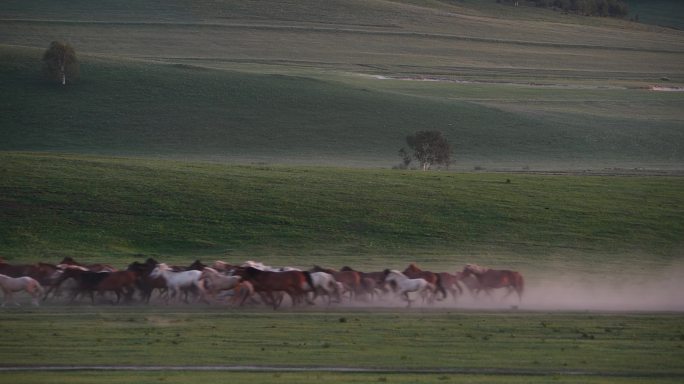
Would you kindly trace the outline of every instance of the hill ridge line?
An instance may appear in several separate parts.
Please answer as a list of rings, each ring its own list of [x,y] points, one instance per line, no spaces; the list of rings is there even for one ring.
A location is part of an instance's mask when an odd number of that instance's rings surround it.
[[[323,27],[288,25],[247,24],[241,23],[226,24],[214,23],[162,22],[132,21],[119,22],[113,21],[52,20],[40,19],[2,19],[0,22],[55,24],[107,25],[118,26],[126,25],[135,26],[167,26],[190,27],[199,27],[229,29],[254,29],[283,31],[281,30],[304,31],[331,33],[343,33],[386,36],[396,36],[444,39],[499,44],[506,44],[528,46],[564,48],[599,49],[604,50],[677,54],[682,54],[681,50],[641,48],[583,44],[570,44],[547,42],[516,40],[485,38],[432,32],[371,30],[337,27]]]

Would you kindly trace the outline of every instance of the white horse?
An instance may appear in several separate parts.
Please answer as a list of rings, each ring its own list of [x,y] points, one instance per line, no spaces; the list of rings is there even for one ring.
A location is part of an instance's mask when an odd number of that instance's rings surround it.
[[[34,306],[39,306],[38,299],[43,294],[44,290],[40,283],[36,280],[30,277],[26,276],[15,278],[0,274],[0,286],[4,293],[4,297],[2,307],[4,307],[9,298],[14,304],[19,305],[15,300],[14,302],[13,294],[16,292],[25,291],[32,296],[32,302]]]
[[[341,302],[341,295],[343,288],[342,284],[336,281],[333,275],[325,272],[311,272],[310,274],[313,285],[310,290],[314,293],[312,300],[314,302],[319,295],[324,295],[328,296],[328,304],[331,304],[334,295],[336,302]]]
[[[201,280],[204,281],[204,288],[209,295],[215,298],[222,291],[235,289],[240,283],[242,279],[241,276],[233,275],[229,276],[221,273],[214,268],[206,267],[201,271]]]
[[[160,263],[154,268],[150,274],[150,277],[155,278],[162,276],[166,283],[168,288],[171,293],[170,298],[167,298],[167,303],[176,296],[180,297],[179,293],[184,289],[190,289],[194,287],[198,290],[200,299],[204,299],[205,290],[201,280],[202,272],[197,270],[193,270],[174,272],[171,267],[164,263]]]
[[[266,265],[261,262],[256,262],[251,260],[247,260],[239,266],[244,268],[251,267],[262,271],[273,272],[299,271],[301,271],[301,269],[293,267],[274,267]]]
[[[436,286],[422,278],[410,278],[399,271],[388,269],[384,271],[385,275],[385,282],[390,284],[398,295],[404,298],[407,302],[407,307],[410,307],[412,301],[409,295],[410,292],[415,292],[423,298],[423,300],[428,299],[429,303],[433,301],[436,291]]]

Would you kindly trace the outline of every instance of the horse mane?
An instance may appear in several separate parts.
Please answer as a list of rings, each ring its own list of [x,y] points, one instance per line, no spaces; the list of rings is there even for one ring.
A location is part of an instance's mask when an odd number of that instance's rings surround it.
[[[418,272],[422,272],[422,270],[414,263],[410,263],[408,267],[405,269],[408,271]]]
[[[155,259],[150,257],[143,263],[145,264],[152,265],[156,265],[160,263]]]
[[[189,265],[188,269],[196,269],[200,270],[208,266],[202,263],[199,259],[198,259],[193,262],[193,263]]]
[[[76,265],[81,266],[81,264],[75,261],[72,257],[68,256],[67,256],[62,259],[63,260],[59,263],[60,265],[65,264]]]

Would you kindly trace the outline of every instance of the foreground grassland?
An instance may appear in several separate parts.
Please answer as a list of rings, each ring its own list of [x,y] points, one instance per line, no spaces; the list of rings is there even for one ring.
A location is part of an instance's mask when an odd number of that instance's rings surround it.
[[[680,315],[658,314],[525,313],[521,312],[481,313],[434,311],[386,311],[306,310],[278,312],[201,307],[192,308],[128,307],[44,307],[30,310],[4,310],[1,316],[5,332],[0,350],[3,366],[57,365],[226,366],[340,367],[392,369],[449,369],[487,373],[530,374],[576,373],[631,376],[684,376],[684,321]]]
[[[153,256],[185,263],[194,257],[226,259],[233,262],[259,258],[276,265],[347,264],[360,267],[402,266],[411,260],[450,270],[472,261],[541,270],[559,260],[565,268],[587,271],[616,266],[662,268],[680,259],[684,229],[684,178],[669,176],[594,176],[570,175],[429,172],[315,167],[243,166],[161,160],[110,158],[64,155],[2,153],[0,159],[0,254],[9,261],[41,260],[54,262],[66,255],[85,260],[107,261],[123,267],[134,259]]]
[[[208,384],[229,382],[235,384],[271,383],[288,384],[357,383],[365,384],[378,382],[422,384],[437,383],[504,384],[517,383],[524,384],[547,383],[551,382],[555,383],[610,384],[615,383],[626,384],[649,383],[653,384],[680,383],[681,377],[609,377],[578,375],[512,375],[490,374],[452,374],[442,373],[438,374],[422,373],[418,374],[402,373],[333,373],[325,372],[303,373],[289,373],[273,372],[269,373],[163,372],[90,372],[84,371],[65,373],[58,372],[20,373],[0,373],[0,379],[19,384],[41,384],[48,381],[53,384],[98,383],[104,384],[113,383],[139,383],[143,384],[174,383],[197,383]]]

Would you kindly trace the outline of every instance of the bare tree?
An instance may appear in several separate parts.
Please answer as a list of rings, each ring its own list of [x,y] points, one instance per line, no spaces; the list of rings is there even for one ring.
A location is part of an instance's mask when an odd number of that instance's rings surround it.
[[[42,59],[44,66],[45,72],[49,79],[58,81],[63,85],[73,82],[78,77],[79,71],[79,67],[74,48],[67,43],[57,41],[53,41],[45,52]]]
[[[406,137],[407,146],[413,151],[412,157],[419,162],[422,170],[428,170],[435,164],[449,165],[452,149],[446,138],[441,131],[419,131]],[[411,159],[407,157],[409,152],[402,148],[399,152],[404,159],[404,163],[408,165],[407,161]]]

